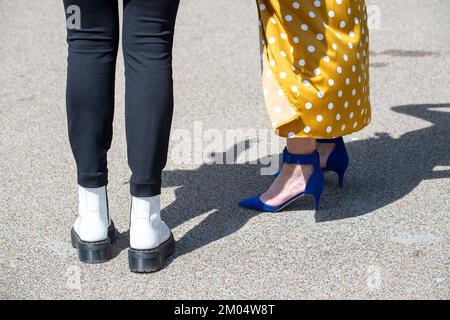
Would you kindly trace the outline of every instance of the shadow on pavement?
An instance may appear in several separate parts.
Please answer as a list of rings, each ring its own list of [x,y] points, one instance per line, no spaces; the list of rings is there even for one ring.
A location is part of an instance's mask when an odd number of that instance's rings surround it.
[[[450,104],[401,105],[391,109],[396,112],[414,117],[430,122],[431,126],[406,133],[398,138],[393,138],[386,133],[379,133],[376,137],[366,140],[348,142],[347,145],[351,160],[343,190],[339,189],[336,176],[332,173],[326,173],[326,187],[322,196],[321,209],[315,213],[315,221],[322,222],[350,218],[367,214],[392,203],[408,194],[424,179],[450,178],[450,170],[432,171],[435,166],[450,166],[450,113],[442,108],[450,108]],[[193,218],[204,215],[204,219],[177,241],[177,249],[174,257],[186,254],[236,232],[258,213],[239,208],[237,204],[240,199],[263,192],[274,178],[270,176],[260,176],[260,166],[247,164],[215,165],[204,164],[195,170],[177,170],[165,172],[163,176],[164,187],[175,187],[176,200],[162,211],[162,216],[170,227],[174,228]],[[306,200],[290,207],[290,211],[313,207],[312,201]]]
[[[315,216],[317,222],[321,222],[349,218],[366,214],[390,204],[402,198],[414,189],[422,180],[450,177],[450,170],[438,171],[432,171],[435,166],[450,166],[450,112],[441,109],[450,108],[450,104],[409,105],[394,107],[393,111],[421,119],[430,122],[431,126],[421,129],[408,132],[397,138],[393,138],[386,133],[380,133],[372,139],[351,142],[347,144],[351,159],[349,171],[347,175],[343,190],[338,190],[336,179],[325,190],[323,197],[323,210],[318,211]]]

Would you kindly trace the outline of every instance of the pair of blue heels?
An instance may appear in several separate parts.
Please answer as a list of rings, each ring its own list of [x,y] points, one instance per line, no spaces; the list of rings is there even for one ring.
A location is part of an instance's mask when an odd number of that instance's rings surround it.
[[[334,139],[318,139],[317,143],[335,143],[335,148],[327,160],[326,166],[323,170],[320,166],[320,159],[318,151],[310,155],[293,154],[288,152],[286,147],[283,152],[283,163],[301,165],[314,165],[314,170],[312,174],[309,178],[304,191],[294,196],[279,206],[272,206],[262,202],[259,195],[242,200],[239,204],[242,207],[253,210],[268,212],[277,212],[282,210],[295,201],[305,196],[313,196],[315,201],[315,210],[319,208],[320,199],[324,186],[324,178],[323,171],[332,171],[338,174],[339,186],[342,187],[344,180],[344,176],[349,164],[349,159],[345,144],[342,137]]]

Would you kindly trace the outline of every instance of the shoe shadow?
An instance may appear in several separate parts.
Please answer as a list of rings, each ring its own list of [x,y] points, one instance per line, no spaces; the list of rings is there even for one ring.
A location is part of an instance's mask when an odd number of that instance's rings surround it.
[[[113,259],[117,257],[121,252],[129,248],[129,231],[119,232],[116,228],[114,243],[113,241],[112,250],[112,257]]]
[[[346,143],[351,159],[343,190],[339,189],[336,175],[326,173],[326,188],[322,196],[320,210],[315,212],[315,221],[324,222],[355,217],[370,213],[394,202],[408,194],[424,179],[450,178],[450,170],[432,171],[437,166],[450,166],[450,113],[443,109],[450,109],[450,104],[401,105],[391,109],[396,112],[421,119],[430,122],[430,126],[403,134],[398,138],[393,138],[387,133],[380,133],[374,138]],[[176,200],[162,211],[162,217],[172,229],[192,219],[205,217],[177,241],[175,254],[169,261],[223,238],[237,231],[259,212],[239,208],[237,204],[241,199],[264,191],[273,180],[273,176],[260,176],[260,165],[240,164],[203,164],[198,169],[165,171],[163,175],[164,187],[175,187]],[[306,206],[313,209],[313,201],[298,203],[289,210],[302,210]],[[118,245],[128,243],[125,232]]]
[[[195,170],[178,170],[163,172],[164,187],[177,187],[175,191],[176,200],[162,211],[162,217],[171,228],[175,228],[185,222],[206,214],[204,219],[190,230],[177,241],[175,257],[183,255],[236,232],[258,213],[254,211],[245,210],[238,207],[238,203],[243,197],[252,195],[262,191],[262,186],[270,183],[272,177],[260,176],[260,166],[252,164],[204,164]],[[236,163],[239,151],[244,152],[249,149],[250,141],[244,141],[233,146],[233,163]],[[219,154],[215,154],[215,158],[226,157],[230,150]]]

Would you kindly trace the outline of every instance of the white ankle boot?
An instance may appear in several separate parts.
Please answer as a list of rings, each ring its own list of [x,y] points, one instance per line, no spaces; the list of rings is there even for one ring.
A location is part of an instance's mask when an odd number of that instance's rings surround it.
[[[133,197],[132,201],[130,217],[130,241],[129,260],[131,272],[153,272],[161,269],[166,258],[174,252],[174,241],[172,233],[166,224],[161,220],[160,213],[160,195],[152,197]]]
[[[130,247],[139,250],[148,250],[159,246],[163,242],[167,240],[170,236],[170,230],[166,224],[161,220],[160,213],[160,199],[159,195],[154,197],[149,197],[143,198],[133,197],[132,202],[130,218]]]
[[[111,244],[113,240],[115,232],[114,226],[109,216],[108,207],[107,194],[106,187],[96,188],[86,188],[79,186],[79,214],[76,220],[73,228],[71,237],[73,246],[78,249],[79,257],[82,262],[93,263],[103,262],[111,259]]]

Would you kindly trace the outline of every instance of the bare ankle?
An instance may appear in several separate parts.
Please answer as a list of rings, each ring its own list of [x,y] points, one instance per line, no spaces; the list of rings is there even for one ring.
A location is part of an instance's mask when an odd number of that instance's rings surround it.
[[[317,145],[317,151],[319,152],[320,160],[320,164],[321,168],[325,168],[326,166],[327,161],[329,157],[335,148],[336,144],[332,143],[321,143]]]
[[[305,138],[290,138],[288,139],[287,140],[287,149],[290,153],[297,154],[309,155],[313,154],[316,150],[316,141],[315,139]]]

